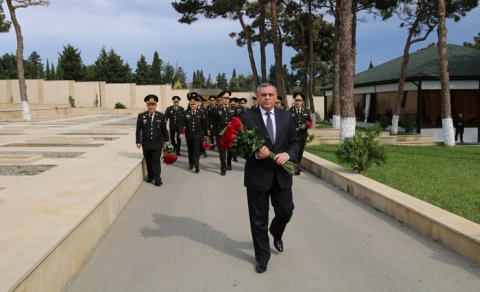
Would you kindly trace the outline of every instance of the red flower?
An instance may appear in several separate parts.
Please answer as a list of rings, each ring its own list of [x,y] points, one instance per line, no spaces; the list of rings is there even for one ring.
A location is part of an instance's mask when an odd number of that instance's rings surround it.
[[[307,127],[308,129],[312,128],[312,121],[307,121]]]
[[[243,124],[241,119],[237,117],[233,117],[231,123],[231,128],[236,132],[234,133],[241,132],[243,129]]]
[[[177,156],[175,154],[171,153],[167,153],[163,155],[162,160],[167,164],[172,164],[176,162],[177,160]]]
[[[167,164],[172,164],[176,162],[178,157],[177,156],[175,153],[175,150],[173,146],[171,145],[166,145],[163,151],[163,156],[160,158]]]

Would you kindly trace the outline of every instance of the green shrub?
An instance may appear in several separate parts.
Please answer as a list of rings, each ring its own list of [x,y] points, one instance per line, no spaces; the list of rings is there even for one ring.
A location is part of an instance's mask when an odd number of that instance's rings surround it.
[[[72,108],[73,108],[77,107],[75,105],[75,99],[71,96],[69,96],[69,103]]]
[[[115,109],[126,109],[126,106],[121,103],[122,102],[117,102],[115,105]]]
[[[382,116],[378,119],[378,123],[379,122],[382,129],[385,130],[390,124],[390,120],[388,120],[387,116]]]
[[[335,153],[336,156],[341,162],[349,164],[353,170],[359,173],[363,173],[365,171],[373,164],[379,165],[386,162],[386,149],[384,145],[379,144],[378,137],[382,130],[378,122],[375,126],[369,127],[363,133],[357,130],[353,137],[344,139]]]
[[[416,128],[416,122],[414,118],[410,116],[404,116],[402,120],[402,125],[401,125],[405,130],[406,133],[413,133],[413,132]]]

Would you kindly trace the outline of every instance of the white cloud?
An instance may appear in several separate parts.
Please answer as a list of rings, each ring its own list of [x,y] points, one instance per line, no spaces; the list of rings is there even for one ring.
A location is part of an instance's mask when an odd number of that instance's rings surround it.
[[[119,0],[70,0],[66,1],[52,0],[49,7],[31,7],[19,10],[17,14],[22,27],[25,44],[25,57],[36,49],[45,63],[47,59],[55,64],[59,54],[65,45],[70,44],[79,49],[85,64],[93,64],[103,46],[108,49],[112,48],[134,69],[142,53],[150,63],[154,52],[158,52],[163,61],[183,67],[189,78],[194,70],[203,69],[205,75],[209,73],[214,77],[219,73],[225,72],[229,78],[234,67],[238,74],[247,74],[251,71],[246,48],[239,48],[227,34],[240,31],[239,22],[223,19],[211,20],[202,18],[190,25],[178,23],[180,16],[173,8],[170,0],[137,0],[133,1]],[[371,59],[377,65],[401,55],[407,31],[398,27],[398,23],[391,21],[369,20],[359,23],[357,33],[357,72],[366,69]],[[460,43],[471,41],[478,32],[480,12],[478,8],[458,23],[448,23],[449,34],[448,38],[449,42]],[[13,28],[10,33],[0,35],[0,54],[16,52],[16,42]],[[284,63],[289,64],[289,56],[294,54],[290,48],[284,48]],[[268,66],[272,63],[273,51],[271,46],[267,48]],[[260,65],[258,46],[254,46],[258,71]],[[436,41],[436,32],[431,37],[419,46],[426,46],[429,42]]]

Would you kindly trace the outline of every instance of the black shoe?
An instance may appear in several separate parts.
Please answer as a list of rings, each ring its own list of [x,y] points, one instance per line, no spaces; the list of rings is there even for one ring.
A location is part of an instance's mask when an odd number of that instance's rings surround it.
[[[179,158],[181,155],[180,153],[176,153],[176,154]]]
[[[224,169],[222,170],[221,171],[221,175],[224,176],[226,175],[226,170]]]
[[[153,178],[149,177],[147,177],[146,176],[145,181],[149,183],[153,181],[154,178],[152,177]]]
[[[284,248],[283,250],[283,241],[280,239],[274,239],[273,244],[275,248],[278,252],[283,252]]]
[[[203,155],[206,159],[208,156],[206,152],[204,152]]]
[[[196,168],[195,171],[195,173],[198,173],[200,171],[199,168]]]
[[[155,179],[155,184],[154,182],[155,186],[159,186],[163,184],[163,183],[161,179]]]
[[[300,175],[300,170],[296,169],[298,170],[295,170],[295,175]]]
[[[235,162],[238,162],[237,158],[235,158],[231,159]]]
[[[192,170],[194,166],[192,165],[190,165],[189,168],[189,170]]]
[[[256,264],[256,268],[255,268],[257,273],[264,273],[267,269],[267,267],[268,263],[266,262],[257,262]]]
[[[231,166],[227,166],[227,170],[230,171],[232,170],[232,167]]]

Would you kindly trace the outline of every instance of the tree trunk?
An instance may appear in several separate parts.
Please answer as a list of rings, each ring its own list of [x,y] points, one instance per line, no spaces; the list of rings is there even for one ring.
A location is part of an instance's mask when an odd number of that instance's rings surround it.
[[[340,129],[340,98],[339,96],[340,70],[339,66],[340,62],[340,44],[339,40],[340,30],[340,10],[341,0],[337,0],[335,8],[335,24],[334,22],[335,30],[335,50],[333,62],[333,87],[332,92],[333,100],[332,127],[336,129]]]
[[[265,30],[265,18],[266,20],[265,13],[266,15],[265,6],[265,1],[263,0],[259,0],[259,7],[260,11],[259,24],[260,54],[261,58],[261,77],[262,83],[267,82],[267,75],[266,54]]]
[[[409,50],[411,46],[411,41],[412,37],[418,26],[419,18],[417,18],[410,29],[409,28],[409,33],[405,44],[403,54],[403,58],[400,75],[397,93],[396,100],[396,105],[393,112],[391,130],[391,134],[394,135],[398,134],[398,123],[401,113],[401,106],[403,99],[405,83],[407,72],[409,60]]]
[[[306,106],[310,109],[313,114],[315,111],[313,99],[315,74],[314,73],[314,61],[313,40],[313,36],[314,32],[313,32],[312,7],[312,1],[310,0],[308,3],[308,21],[310,29],[309,30],[309,36],[308,41],[309,39],[308,48],[308,77],[309,75],[308,84],[308,89],[306,97],[307,97],[307,104]]]
[[[352,0],[342,0],[340,8],[340,17],[341,21],[340,28],[339,42],[342,49],[340,52],[340,60],[339,64],[340,72],[339,92],[341,108],[341,139],[353,137],[355,130],[355,124],[354,97],[353,93],[354,83],[354,56],[352,44],[352,22],[353,18],[352,11]]]
[[[256,65],[253,51],[253,47],[252,43],[253,43],[251,36],[243,20],[243,16],[240,10],[240,6],[235,6],[237,16],[241,25],[242,29],[245,34],[245,35],[247,42],[247,48],[251,67],[253,76],[257,87],[260,83],[260,81],[256,67]]]
[[[24,68],[23,59],[24,44],[23,43],[23,37],[20,26],[17,19],[15,9],[12,4],[12,0],[6,0],[7,4],[10,14],[13,26],[14,26],[16,35],[17,43],[16,57],[17,61],[17,66],[19,85],[20,97],[22,104],[23,119],[28,122],[32,121],[31,120],[30,108],[28,103],[27,90]]]
[[[282,60],[282,55],[281,44],[279,40],[279,31],[277,20],[276,0],[271,0],[270,5],[271,9],[272,25],[272,36],[274,52],[275,60],[275,74],[276,84],[278,92],[278,95],[282,96],[287,103],[286,97],[286,93],[283,75]]]
[[[447,31],[445,23],[445,0],[439,0],[438,5],[438,26],[437,30],[438,34],[438,51],[440,63],[441,92],[441,105],[442,125],[444,141],[445,146],[454,146],[455,144],[453,125],[451,114],[450,91],[447,46],[446,48]]]

